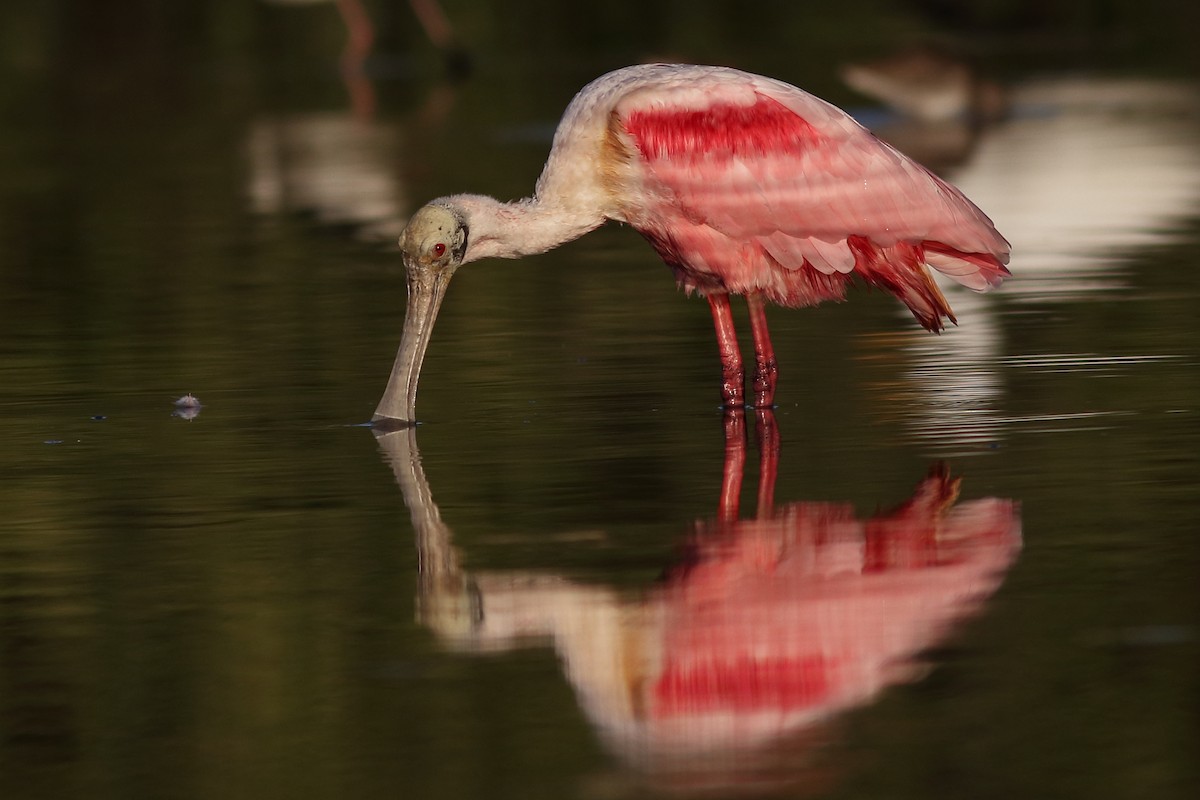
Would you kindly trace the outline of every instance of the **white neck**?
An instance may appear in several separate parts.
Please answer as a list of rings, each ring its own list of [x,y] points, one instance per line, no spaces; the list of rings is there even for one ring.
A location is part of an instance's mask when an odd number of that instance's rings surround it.
[[[463,263],[489,257],[512,258],[541,253],[580,237],[603,223],[604,217],[596,213],[567,208],[556,203],[548,203],[535,198],[506,203],[481,195],[456,195],[441,201],[459,208],[469,228],[467,249]]]

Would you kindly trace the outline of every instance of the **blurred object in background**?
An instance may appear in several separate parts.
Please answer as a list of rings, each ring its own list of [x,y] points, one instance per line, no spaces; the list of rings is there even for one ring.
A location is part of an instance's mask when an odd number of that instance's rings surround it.
[[[1113,288],[1121,267],[1138,248],[1177,241],[1182,223],[1200,210],[1200,97],[1194,87],[1153,80],[1078,77],[1032,80],[1013,88],[1012,117],[983,133],[973,157],[948,177],[978,202],[1013,244],[1013,280],[1005,289],[1005,295],[1035,301]]]
[[[916,47],[875,61],[845,65],[840,72],[844,82],[852,88],[882,102],[906,116],[928,122],[962,119],[990,122],[1002,118],[1008,111],[1007,91],[999,84],[983,77],[968,61],[932,47]]]
[[[347,31],[347,38],[342,57],[342,69],[348,79],[365,74],[365,65],[376,38],[375,27],[362,0],[262,0],[266,3],[284,6],[307,6],[331,2],[335,4]],[[441,52],[448,77],[461,80],[471,72],[472,62],[469,51],[461,44],[448,17],[437,0],[407,0],[410,8],[429,41]]]
[[[348,112],[328,111],[260,118],[251,125],[247,149],[250,165],[248,193],[251,210],[261,214],[297,213],[310,214],[318,225],[347,229],[363,241],[393,241],[403,228],[405,201],[396,171],[401,143],[396,125],[358,119]]]
[[[312,5],[334,1],[348,34],[341,61],[341,76],[351,105],[348,111],[331,110],[272,115],[252,122],[247,149],[250,166],[248,193],[251,210],[261,214],[293,213],[312,216],[318,226],[347,229],[357,238],[369,242],[392,242],[403,228],[406,205],[398,169],[402,149],[399,125],[378,121],[376,93],[367,68],[376,32],[362,0],[263,0],[278,5]],[[411,6],[428,38],[445,54],[458,78],[465,74],[466,54],[458,47],[452,27],[436,0],[410,0]],[[421,123],[436,125],[453,102],[453,91],[436,87],[419,115]]]
[[[448,77],[452,79],[461,79],[467,77],[473,68],[473,64],[470,53],[459,41],[446,14],[436,0],[409,0],[410,5],[430,41],[440,50],[443,55]]]
[[[843,81],[853,89],[880,102],[896,113],[879,119],[869,118],[863,120],[876,134],[919,162],[938,172],[944,172],[966,161],[975,147],[981,130],[1008,114],[1008,93],[1001,85],[981,76],[973,63],[942,50],[923,46],[902,50],[894,55],[873,61],[846,65],[840,71]]]
[[[1012,424],[1032,421],[1002,415],[1004,334],[998,305],[1006,302],[1039,303],[1103,299],[1124,288],[1123,268],[1142,249],[1179,240],[1187,220],[1200,210],[1200,99],[1194,86],[1148,79],[1077,76],[1031,79],[1009,89],[1009,117],[972,127],[963,117],[930,121],[906,117],[886,120],[874,128],[876,134],[908,152],[928,159],[982,207],[1013,244],[1012,279],[1000,297],[984,297],[959,290],[951,282],[937,281],[955,307],[961,307],[960,322],[932,343],[908,330],[867,337],[866,348],[887,350],[901,341],[912,363],[903,382],[876,387],[890,401],[879,406],[882,419],[903,418],[912,436],[944,455],[979,454],[998,444]],[[1087,354],[1057,354],[1069,361]],[[1138,354],[1139,359],[1155,359],[1155,354]]]

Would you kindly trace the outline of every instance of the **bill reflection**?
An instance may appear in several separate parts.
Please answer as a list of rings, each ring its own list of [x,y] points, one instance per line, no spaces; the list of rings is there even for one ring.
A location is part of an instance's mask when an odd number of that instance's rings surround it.
[[[1012,500],[990,498],[959,502],[960,480],[935,465],[903,505],[863,518],[848,503],[804,501],[775,505],[773,494],[780,447],[772,413],[759,412],[756,426],[761,478],[755,514],[742,519],[738,506],[747,446],[743,414],[727,416],[724,483],[715,518],[698,521],[683,542],[683,554],[658,583],[637,595],[544,572],[466,572],[420,466],[415,428],[384,434],[378,438],[411,512],[420,559],[420,618],[450,647],[470,652],[505,650],[550,641],[584,711],[610,750],[643,775],[678,786],[795,780],[832,719],[843,711],[868,702],[887,686],[917,676],[914,659],[948,634],[957,622],[974,613],[997,588],[1021,547],[1019,510]]]

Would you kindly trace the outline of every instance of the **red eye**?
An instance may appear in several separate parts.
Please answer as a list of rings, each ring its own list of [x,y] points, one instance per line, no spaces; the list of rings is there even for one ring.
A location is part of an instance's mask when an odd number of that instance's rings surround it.
[[[434,256],[439,258],[445,254],[446,250],[446,245],[440,242],[435,244],[432,248],[432,252]]]

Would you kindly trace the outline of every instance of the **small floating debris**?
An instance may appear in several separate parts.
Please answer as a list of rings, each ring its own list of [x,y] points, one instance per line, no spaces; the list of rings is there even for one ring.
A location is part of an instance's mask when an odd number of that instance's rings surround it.
[[[173,415],[186,420],[192,420],[199,414],[202,408],[202,403],[193,395],[188,393],[174,401],[175,409]]]
[[[101,414],[97,414],[90,417],[91,421],[103,421],[107,419],[106,415]]]

